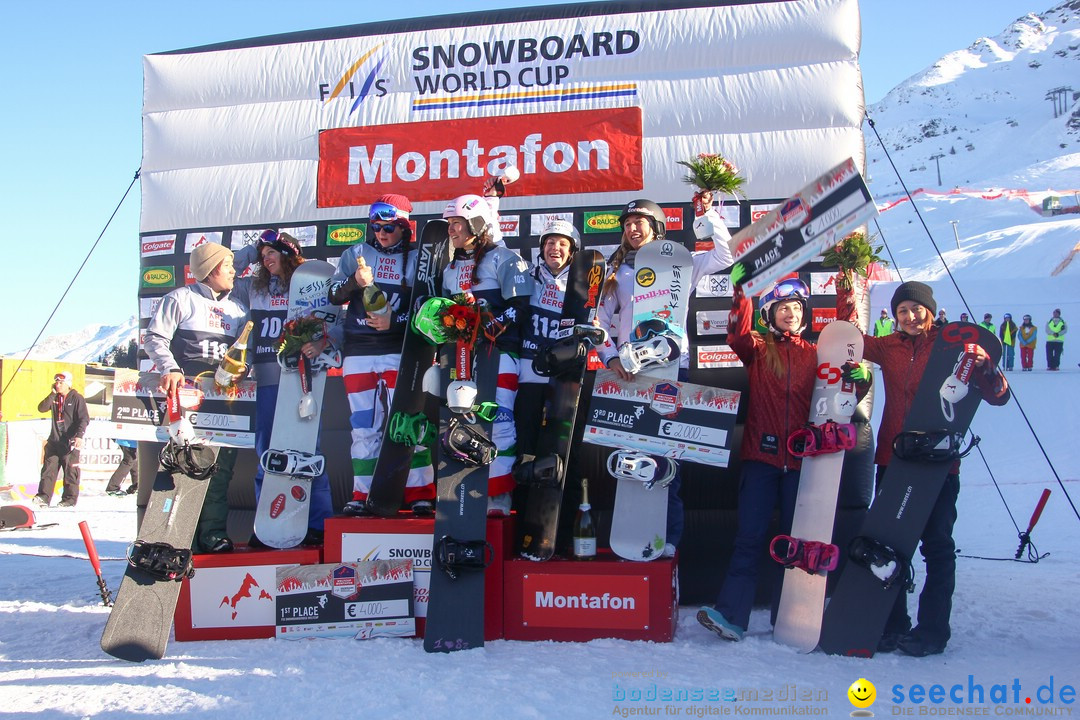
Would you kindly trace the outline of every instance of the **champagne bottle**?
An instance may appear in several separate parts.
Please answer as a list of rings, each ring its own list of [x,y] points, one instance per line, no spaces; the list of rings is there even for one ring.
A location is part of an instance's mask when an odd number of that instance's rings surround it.
[[[369,314],[376,316],[383,316],[387,314],[391,311],[386,295],[377,285],[371,284],[363,289],[362,300],[365,311]]]
[[[591,515],[591,506],[588,501],[587,488],[587,479],[582,477],[582,500],[576,515],[573,528],[573,553],[575,558],[581,560],[590,560],[595,558],[597,549],[596,530]]]
[[[253,321],[247,321],[240,334],[226,352],[215,371],[215,383],[219,386],[225,388],[232,386],[235,382],[235,378],[246,370],[246,358],[248,339],[253,326]]]

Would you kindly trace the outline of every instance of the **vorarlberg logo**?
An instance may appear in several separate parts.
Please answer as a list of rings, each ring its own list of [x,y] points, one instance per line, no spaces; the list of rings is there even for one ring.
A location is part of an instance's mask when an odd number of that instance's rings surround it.
[[[353,113],[365,99],[373,94],[378,97],[387,95],[386,78],[376,77],[387,60],[384,56],[372,61],[372,57],[386,44],[382,43],[364,54],[349,67],[331,91],[328,83],[319,83],[319,98],[326,104],[343,95],[354,100],[348,114]]]

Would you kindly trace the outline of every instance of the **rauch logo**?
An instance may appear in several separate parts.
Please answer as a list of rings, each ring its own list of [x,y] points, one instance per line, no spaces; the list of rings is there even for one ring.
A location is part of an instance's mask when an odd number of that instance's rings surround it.
[[[175,275],[173,269],[167,266],[158,266],[145,269],[142,275],[142,287],[169,287],[175,285]]]

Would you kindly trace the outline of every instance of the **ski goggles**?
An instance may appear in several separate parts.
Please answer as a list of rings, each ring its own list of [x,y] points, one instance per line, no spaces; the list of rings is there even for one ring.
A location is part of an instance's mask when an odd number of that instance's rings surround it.
[[[260,236],[257,245],[267,245],[271,247],[282,255],[295,257],[299,255],[299,247],[290,236],[272,229],[266,229]]]
[[[646,340],[662,335],[671,335],[672,331],[669,325],[665,320],[658,318],[651,318],[643,321],[637,324],[633,329],[631,333],[631,339],[635,341]]]
[[[375,220],[390,221],[400,219],[408,219],[409,214],[388,203],[382,202],[377,202],[371,205],[369,213],[369,220]]]
[[[388,234],[393,233],[395,229],[400,228],[401,226],[393,222],[381,224],[374,222],[370,222],[369,226],[372,232],[375,233],[384,232]]]
[[[781,282],[774,288],[771,294],[774,298],[779,299],[792,298],[794,297],[806,299],[807,295],[807,287],[801,280],[795,279],[789,279]]]

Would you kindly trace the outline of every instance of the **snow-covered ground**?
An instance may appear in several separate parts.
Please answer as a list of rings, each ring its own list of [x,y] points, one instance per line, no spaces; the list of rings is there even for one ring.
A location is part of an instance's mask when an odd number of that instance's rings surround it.
[[[77,525],[86,519],[97,543],[109,587],[116,590],[123,574],[125,549],[135,536],[134,498],[105,497],[102,483],[88,484],[76,509],[40,511],[39,522],[59,522],[56,528],[0,533],[0,709],[11,718],[122,717],[174,714],[183,718],[348,717],[381,718],[609,717],[623,710],[653,709],[657,715],[736,714],[755,709],[768,716],[797,713],[838,717],[852,711],[846,689],[862,676],[876,685],[879,699],[871,709],[880,717],[905,709],[969,709],[968,683],[983,686],[988,714],[1036,709],[1073,709],[1059,697],[1065,685],[1080,686],[1077,664],[1080,630],[1073,615],[1080,592],[1080,524],[1034,440],[1038,437],[1075,501],[1080,501],[1080,456],[1073,445],[1080,429],[1080,371],[1074,365],[1063,372],[1012,373],[1013,388],[1035,429],[1028,431],[1016,404],[979,410],[975,425],[983,453],[1009,506],[1022,530],[1044,486],[1054,491],[1032,538],[1045,558],[1036,564],[960,558],[952,640],[944,655],[922,659],[886,654],[870,660],[799,654],[771,641],[767,608],[754,610],[749,636],[740,644],[724,643],[695,623],[694,608],[683,607],[675,641],[669,644],[604,640],[581,643],[491,641],[483,649],[449,655],[427,655],[418,640],[255,640],[171,643],[165,660],[135,665],[107,657],[97,646],[107,618]],[[1016,532],[987,470],[976,454],[964,462],[956,537],[961,554],[1009,558],[1017,547]],[[759,701],[618,701],[648,691],[758,690]],[[894,686],[901,686],[905,700],[912,687],[961,684],[963,704],[893,703]],[[1040,706],[1035,693],[1053,678],[1056,703]],[[1008,685],[1009,703],[996,706],[989,701],[992,685]],[[762,700],[767,690],[776,698],[792,696],[810,693],[814,700]],[[1019,702],[1012,702],[1013,682],[1020,682]]]

